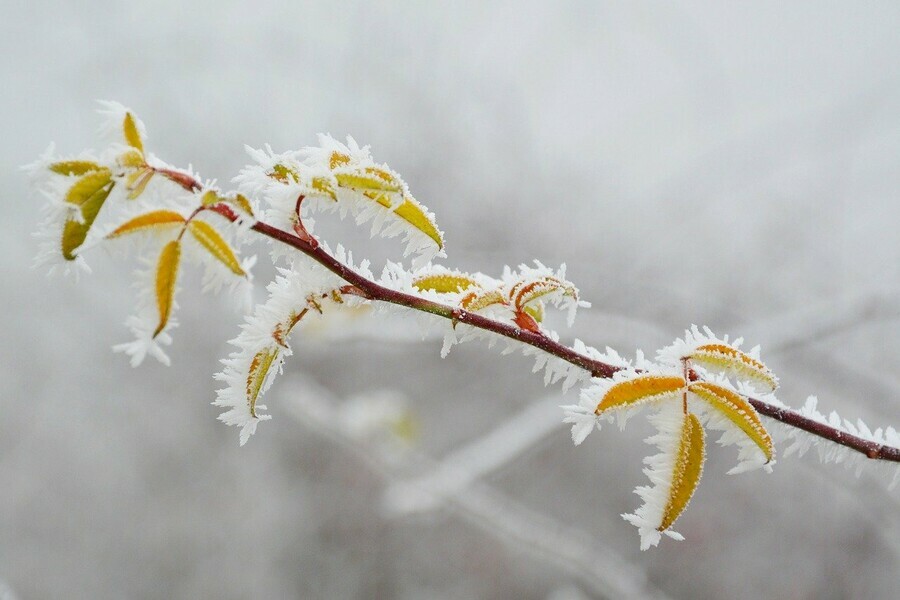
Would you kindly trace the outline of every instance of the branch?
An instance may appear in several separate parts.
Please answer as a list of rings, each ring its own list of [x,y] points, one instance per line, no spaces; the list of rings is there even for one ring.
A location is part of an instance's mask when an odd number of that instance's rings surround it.
[[[292,247],[308,256],[356,288],[355,292],[371,300],[385,302],[432,314],[490,332],[532,346],[589,372],[593,377],[609,378],[622,368],[589,357],[551,339],[539,332],[527,330],[454,307],[388,288],[364,277],[331,256],[320,246],[294,234],[287,232],[258,220],[252,227],[254,231]],[[807,417],[794,410],[773,405],[755,398],[746,398],[759,413],[790,426],[860,453],[871,459],[900,462],[900,449],[862,438]],[[192,193],[202,187],[199,182],[182,175],[170,179]],[[232,222],[238,220],[238,215],[223,203],[209,207]]]

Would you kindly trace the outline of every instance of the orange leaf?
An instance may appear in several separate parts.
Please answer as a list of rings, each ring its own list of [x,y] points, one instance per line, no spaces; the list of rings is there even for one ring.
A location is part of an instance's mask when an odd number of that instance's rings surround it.
[[[608,389],[595,409],[595,414],[599,415],[607,410],[637,405],[646,402],[651,402],[679,392],[685,387],[685,381],[681,376],[659,375],[649,374],[640,376],[615,383]]]
[[[701,478],[705,456],[704,441],[705,436],[698,418],[692,414],[687,414],[684,418],[679,446],[673,469],[672,480],[668,499],[658,531],[663,531],[669,528],[682,513],[688,505]]]
[[[698,382],[690,385],[688,390],[704,401],[739,428],[758,446],[765,456],[767,461],[771,461],[774,455],[774,449],[772,439],[763,425],[755,409],[740,395],[728,389],[718,385],[706,382]]]

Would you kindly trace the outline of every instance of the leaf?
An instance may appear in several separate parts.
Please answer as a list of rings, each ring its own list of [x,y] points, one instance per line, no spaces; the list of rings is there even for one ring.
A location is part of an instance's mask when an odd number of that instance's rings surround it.
[[[123,235],[153,228],[162,228],[185,223],[185,218],[180,214],[174,211],[166,210],[156,210],[138,216],[117,227],[114,231],[106,236],[111,239]]]
[[[299,182],[299,174],[292,168],[282,164],[275,164],[269,176],[284,183],[288,183],[289,179],[295,183]]]
[[[201,203],[203,206],[207,206],[216,204],[222,200],[218,194],[213,190],[207,190],[201,197]]]
[[[223,264],[236,275],[241,276],[246,275],[234,253],[229,245],[213,227],[204,221],[196,220],[189,221],[188,228],[193,236],[209,253]]]
[[[140,134],[138,130],[136,121],[132,113],[128,112],[125,115],[123,123],[123,130],[125,139],[128,144],[143,154],[144,149]]]
[[[747,354],[729,345],[718,343],[713,343],[697,347],[688,357],[693,362],[703,367],[726,373],[731,373],[740,378],[761,384],[769,391],[774,391],[778,385],[778,381],[774,374],[761,362]]]
[[[689,391],[715,409],[747,435],[750,440],[756,444],[765,456],[768,463],[774,456],[774,449],[772,440],[754,408],[741,396],[733,391],[718,385],[706,382],[698,382],[689,385]]]
[[[281,347],[288,348],[287,339],[293,329],[308,312],[309,308],[305,308],[298,312],[292,311],[285,320],[277,324],[273,330],[272,335],[273,338]]]
[[[639,404],[656,401],[681,392],[685,386],[685,381],[681,376],[659,375],[649,374],[651,375],[642,375],[615,383],[608,389],[595,409],[595,414],[599,415],[606,411],[619,408],[635,406]]]
[[[105,168],[100,165],[91,161],[81,160],[72,160],[68,161],[63,161],[51,164],[48,168],[53,172],[61,175],[70,176],[80,176],[95,171],[100,171]]]
[[[536,279],[519,281],[511,289],[509,295],[509,299],[517,308],[522,309],[531,303],[548,294],[559,291],[564,295],[567,295],[577,299],[577,291],[570,283],[562,281],[554,277],[547,276]]]
[[[133,148],[127,150],[117,157],[117,163],[123,167],[137,168],[146,166],[146,161],[141,151]]]
[[[537,323],[541,323],[543,321],[545,313],[545,308],[543,302],[538,301],[532,304],[526,305],[523,310],[527,314],[531,316]]]
[[[401,185],[392,177],[388,180],[384,178],[378,173],[364,172],[360,173],[338,173],[334,175],[337,181],[339,186],[356,190],[373,191],[381,191],[397,193],[402,190]]]
[[[253,418],[258,418],[255,410],[258,397],[264,389],[264,385],[269,372],[272,366],[279,357],[280,349],[276,346],[267,348],[258,352],[252,359],[249,370],[246,385],[247,400],[250,413]]]
[[[233,196],[224,196],[220,195],[214,190],[208,190],[201,195],[201,206],[211,206],[220,203],[225,203],[236,207],[246,214],[252,217],[254,216],[252,206],[246,197],[238,193]]]
[[[421,291],[432,291],[440,293],[457,293],[478,285],[475,280],[465,274],[457,273],[441,273],[432,275],[426,275],[415,279],[411,285]]]
[[[107,183],[93,192],[80,206],[81,220],[70,218],[64,223],[61,241],[61,249],[63,257],[67,260],[76,260],[75,252],[84,242],[90,229],[114,186],[113,182],[107,177]]]
[[[439,249],[443,249],[444,243],[443,238],[434,221],[425,211],[423,207],[406,196],[403,203],[393,212],[398,216],[404,219],[416,228],[421,231],[435,242]]]
[[[67,202],[78,206],[82,206],[99,190],[108,184],[111,180],[111,173],[109,169],[105,168],[99,170],[90,172],[76,181],[68,191],[66,197]]]
[[[311,185],[312,189],[329,197],[334,201],[338,200],[337,195],[330,181],[322,177],[316,177],[312,179]]]
[[[460,300],[460,306],[466,310],[474,312],[495,304],[505,304],[505,299],[502,293],[498,290],[491,290],[487,291],[474,291],[469,293]]]
[[[155,171],[151,168],[145,168],[131,174],[126,180],[126,186],[129,191],[127,197],[129,200],[133,200],[139,197],[144,191],[155,173]]]
[[[433,240],[439,249],[443,249],[443,238],[432,217],[428,215],[423,206],[410,197],[405,196],[402,204],[393,210],[394,214],[410,223],[414,227]],[[385,194],[378,194],[371,192],[365,192],[364,195],[375,201],[383,207],[390,209],[393,205],[389,197]]]
[[[658,531],[662,532],[672,526],[688,505],[701,478],[705,456],[704,440],[705,436],[698,418],[692,414],[687,414],[683,420],[680,443],[674,463],[671,484],[669,491],[668,499]]]
[[[349,156],[335,151],[331,154],[329,162],[329,167],[332,171],[336,168],[350,163],[351,160]]]
[[[536,333],[540,333],[540,328],[536,320],[528,313],[524,311],[516,311],[513,319],[516,325],[522,329]]]
[[[181,253],[180,240],[173,240],[166,244],[161,252],[157,268],[156,279],[156,295],[160,321],[153,334],[154,338],[162,332],[168,322],[172,307]]]
[[[252,206],[250,202],[246,197],[239,193],[232,198],[228,198],[228,202],[234,205],[251,217],[254,217]]]

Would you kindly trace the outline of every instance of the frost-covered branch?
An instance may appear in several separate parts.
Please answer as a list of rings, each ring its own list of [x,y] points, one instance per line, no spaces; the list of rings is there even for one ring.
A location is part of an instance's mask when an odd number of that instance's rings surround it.
[[[579,403],[563,407],[576,445],[608,419],[624,425],[631,415],[646,407],[654,411],[649,420],[658,432],[646,440],[660,451],[645,460],[651,485],[636,489],[644,504],[625,518],[639,529],[642,550],[659,543],[662,535],[682,539],[671,527],[686,508],[700,480],[705,460],[707,430],[720,432],[719,444],[736,446],[739,460],[732,473],[775,465],[775,443],[759,415],[772,418],[791,443],[786,454],[816,446],[823,460],[843,461],[853,454],[890,463],[900,463],[900,435],[892,428],[870,430],[865,424],[819,413],[811,397],[800,411],[788,408],[774,396],[779,379],[761,360],[759,349],[741,350],[742,339],[731,340],[695,326],[651,359],[639,351],[630,361],[608,347],[604,353],[577,340],[566,346],[544,320],[547,309],[565,310],[570,326],[578,308],[589,306],[566,276],[565,265],[555,270],[538,263],[505,269],[499,277],[450,269],[432,261],[445,255],[444,236],[432,213],[414,198],[399,173],[373,160],[367,148],[321,135],[318,146],[277,154],[270,149],[248,150],[254,161],[235,178],[239,190],[225,192],[188,170],[175,169],[144,150],[145,126],[127,109],[112,102],[105,105],[111,142],[102,153],[57,158],[51,150],[30,168],[37,188],[49,201],[39,236],[45,240],[39,260],[67,271],[89,271],[82,254],[98,244],[126,248],[127,241],[138,241],[144,267],[137,271],[138,312],[126,322],[136,339],[113,347],[137,365],[148,355],[168,364],[164,346],[172,343],[179,285],[185,261],[202,266],[204,290],[230,289],[238,299],[248,299],[255,256],[241,258],[241,246],[257,233],[269,242],[279,276],[267,286],[268,299],[249,314],[217,379],[223,383],[213,404],[225,409],[219,419],[240,429],[241,445],[247,442],[259,423],[270,418],[260,401],[292,352],[290,334],[311,321],[365,307],[419,314],[421,324],[443,333],[442,357],[460,342],[479,339],[533,357],[547,384],[562,382],[563,391],[577,384],[581,389]],[[370,224],[372,235],[402,238],[411,269],[390,261],[377,277],[366,259],[357,263],[340,244],[333,249],[316,236],[312,214],[329,212]]]
[[[433,314],[527,344],[589,372],[592,377],[609,378],[624,368],[591,357],[566,346],[541,333],[526,330],[457,308],[387,288],[364,278],[334,259],[321,248],[313,248],[296,236],[259,222],[253,225],[253,230],[292,247],[306,254],[348,282],[363,291],[367,299],[390,303]],[[863,454],[868,458],[900,462],[900,448],[852,434],[844,429],[824,423],[789,408],[764,401],[750,396],[747,401],[761,414],[808,433]]]

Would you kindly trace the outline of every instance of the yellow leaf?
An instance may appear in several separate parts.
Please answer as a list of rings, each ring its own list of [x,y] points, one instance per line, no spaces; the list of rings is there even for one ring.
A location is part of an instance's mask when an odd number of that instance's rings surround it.
[[[329,167],[333,170],[338,167],[348,164],[351,160],[349,156],[335,151],[336,152],[332,152],[329,163]]]
[[[207,190],[201,197],[201,203],[203,206],[207,206],[215,204],[219,202],[220,198],[217,193],[213,190]]]
[[[147,164],[141,151],[133,148],[127,150],[117,157],[117,162],[123,167],[128,167],[133,168],[142,167]]]
[[[253,418],[258,417],[255,411],[257,400],[264,386],[266,379],[271,368],[278,358],[280,353],[278,346],[267,348],[258,352],[252,359],[248,374],[246,388],[248,406],[250,413]]]
[[[649,374],[640,376],[615,383],[608,389],[595,409],[595,414],[599,415],[607,410],[631,406],[663,399],[668,396],[681,392],[685,386],[685,380],[681,377],[677,376]]]
[[[195,239],[214,257],[222,263],[236,275],[243,276],[246,274],[242,268],[232,249],[216,230],[206,222],[198,220],[192,220],[188,225],[189,230]]]
[[[114,231],[107,235],[108,238],[115,238],[125,234],[131,233],[152,228],[160,228],[183,224],[185,220],[183,216],[175,211],[165,210],[157,210],[140,215],[117,227]]]
[[[698,382],[690,385],[688,390],[713,408],[739,428],[758,446],[765,456],[767,462],[771,461],[774,455],[774,449],[772,440],[760,419],[755,409],[742,397],[733,391],[718,385],[706,382]]]
[[[83,244],[89,231],[111,191],[114,185],[108,176],[106,184],[95,190],[80,206],[81,220],[70,218],[64,224],[61,242],[62,255],[67,260],[75,260],[75,250]]]
[[[339,186],[359,190],[370,190],[390,192],[396,193],[401,191],[401,186],[394,180],[387,181],[378,174],[363,172],[343,173],[334,174]]]
[[[698,418],[692,414],[687,414],[683,420],[681,438],[673,469],[672,480],[668,499],[658,531],[663,531],[669,528],[677,519],[688,505],[701,478],[705,456],[704,441],[704,433]]]
[[[153,334],[154,338],[162,332],[168,322],[172,307],[181,253],[181,248],[179,240],[173,240],[166,244],[161,252],[157,268],[156,279],[156,295],[160,321]]]
[[[439,249],[443,249],[444,240],[441,233],[433,220],[426,212],[423,206],[410,197],[405,196],[402,204],[393,210],[394,214],[406,221],[433,240]],[[375,201],[380,205],[386,208],[390,209],[392,205],[390,198],[385,194],[379,194],[371,192],[364,192],[365,196]]]
[[[99,190],[108,184],[111,180],[111,173],[109,169],[105,168],[99,170],[90,172],[79,179],[73,185],[68,191],[66,197],[66,201],[77,206],[82,206]]]
[[[268,175],[286,184],[290,178],[295,183],[299,182],[299,174],[292,168],[282,164],[275,164],[272,172]]]
[[[143,154],[143,145],[140,134],[137,127],[136,121],[132,113],[127,112],[124,118],[123,125],[123,130],[125,139],[128,144]]]
[[[236,206],[245,213],[251,217],[255,216],[254,215],[251,203],[246,197],[238,193],[233,198],[229,198],[228,201]]]
[[[201,204],[204,206],[211,206],[220,203],[224,203],[232,205],[251,217],[254,216],[251,204],[247,198],[239,193],[232,196],[223,196],[214,190],[207,190],[201,197]]]
[[[434,241],[439,249],[443,249],[444,243],[442,235],[432,218],[427,214],[422,206],[407,196],[403,203],[393,212],[398,216],[404,219],[416,228],[421,231]]]
[[[773,391],[777,388],[778,382],[774,374],[761,362],[729,345],[715,343],[698,346],[689,357],[691,361],[703,367],[734,374],[738,377],[762,384],[768,391]]]
[[[524,312],[532,317],[537,323],[541,323],[543,320],[545,312],[545,308],[543,302],[538,301],[523,308]]]
[[[79,160],[73,160],[69,161],[62,161],[49,165],[50,170],[58,174],[69,176],[79,176],[84,175],[90,172],[103,170],[105,168],[100,165],[91,161]]]
[[[412,286],[421,291],[434,291],[440,293],[458,293],[478,284],[472,278],[464,274],[458,273],[441,273],[433,275],[426,275],[413,280]]]
[[[155,172],[152,168],[146,168],[135,172],[126,179],[126,186],[129,190],[127,197],[130,200],[138,198],[145,190],[148,184],[152,178]]]
[[[336,193],[331,184],[331,182],[324,178],[320,177],[316,177],[312,179],[311,186],[314,190],[328,196],[334,201],[338,200]]]

